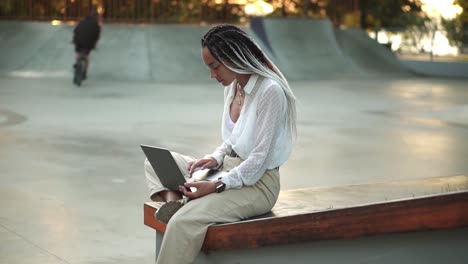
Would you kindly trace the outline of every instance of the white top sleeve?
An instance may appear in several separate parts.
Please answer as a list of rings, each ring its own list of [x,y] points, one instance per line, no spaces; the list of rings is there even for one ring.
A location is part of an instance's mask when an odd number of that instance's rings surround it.
[[[218,169],[223,163],[224,156],[228,154],[228,146],[227,144],[223,142],[219,147],[217,147],[215,151],[210,155],[209,156],[214,158],[217,161],[218,165]]]

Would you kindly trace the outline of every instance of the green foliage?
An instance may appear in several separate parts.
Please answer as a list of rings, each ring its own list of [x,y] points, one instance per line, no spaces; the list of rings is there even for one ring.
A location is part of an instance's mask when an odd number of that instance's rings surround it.
[[[463,12],[457,17],[463,23],[467,23],[468,21],[468,0],[456,0],[455,3],[459,5],[463,8]]]
[[[293,17],[324,17],[328,14],[339,14],[344,16],[347,13],[351,11],[349,5],[341,0],[264,0],[276,7],[274,11],[270,16]]]
[[[463,26],[468,27],[468,0],[457,0],[455,3],[459,5],[463,8],[463,12],[454,19],[450,20],[442,19],[442,24],[447,32],[447,37],[451,45],[461,47],[463,44],[468,45],[468,43],[463,43],[468,41],[468,36],[466,36],[467,33],[463,31]],[[466,27],[465,30],[468,30]]]
[[[13,0],[2,0],[4,1],[0,1],[0,14],[10,14],[12,12],[13,8]]]
[[[361,0],[360,2],[361,20],[362,18],[361,24],[364,29],[377,29],[384,28],[390,31],[395,30],[401,30],[414,25],[419,26],[423,25],[426,19],[421,10],[421,4],[419,1],[407,0]]]
[[[457,46],[461,46],[461,45],[463,38],[462,25],[458,19],[447,20],[443,19],[442,24],[446,31],[446,35],[451,45]]]

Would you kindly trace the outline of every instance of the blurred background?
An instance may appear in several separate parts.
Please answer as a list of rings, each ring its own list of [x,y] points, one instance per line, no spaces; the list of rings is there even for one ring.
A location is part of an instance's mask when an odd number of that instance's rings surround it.
[[[278,17],[291,17],[329,18],[337,28],[361,28],[366,30],[370,36],[403,58],[418,60],[431,60],[450,61],[455,60],[468,61],[468,0],[346,0],[235,0],[188,0],[182,1],[170,0],[4,0],[0,3],[0,19],[41,20],[50,21],[54,24],[67,23],[72,24],[87,14],[96,7],[104,23],[161,23],[206,24],[224,22],[239,24],[249,24],[249,17],[259,16]]]

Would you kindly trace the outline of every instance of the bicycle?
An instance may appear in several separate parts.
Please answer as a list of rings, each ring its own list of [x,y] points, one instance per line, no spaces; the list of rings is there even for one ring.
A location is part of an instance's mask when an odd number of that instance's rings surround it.
[[[74,65],[74,76],[73,81],[77,86],[81,86],[81,84],[86,78],[87,58],[85,54],[85,52],[80,52],[78,56]]]

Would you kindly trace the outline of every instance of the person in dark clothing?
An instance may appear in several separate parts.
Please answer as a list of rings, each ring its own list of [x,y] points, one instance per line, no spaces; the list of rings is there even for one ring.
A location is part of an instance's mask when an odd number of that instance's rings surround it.
[[[78,23],[74,30],[73,41],[75,46],[75,50],[77,57],[81,54],[85,57],[86,65],[84,76],[86,78],[89,61],[89,55],[91,51],[95,48],[100,36],[101,29],[100,25],[98,21],[98,16],[97,12],[92,12],[91,15],[86,17]],[[73,66],[76,67],[76,65]]]

